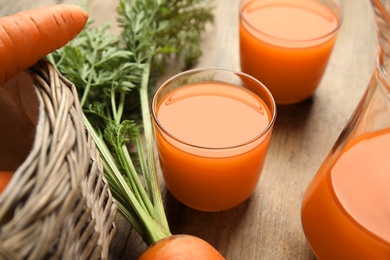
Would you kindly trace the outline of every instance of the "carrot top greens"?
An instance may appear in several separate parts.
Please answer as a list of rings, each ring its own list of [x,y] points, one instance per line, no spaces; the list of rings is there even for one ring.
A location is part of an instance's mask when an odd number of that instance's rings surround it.
[[[119,35],[112,35],[109,25],[94,27],[90,24],[71,42],[63,48],[49,55],[48,59],[55,65],[60,72],[77,86],[87,128],[91,134],[99,150],[104,167],[104,173],[120,211],[130,222],[148,245],[163,238],[171,235],[164,209],[158,182],[154,155],[153,132],[149,107],[149,94],[154,89],[157,79],[163,72],[168,60],[173,56],[184,61],[185,66],[190,66],[201,54],[201,35],[207,23],[213,21],[212,7],[209,0],[121,0],[117,9],[117,20],[123,32]],[[129,146],[136,146],[136,152],[130,152]]]

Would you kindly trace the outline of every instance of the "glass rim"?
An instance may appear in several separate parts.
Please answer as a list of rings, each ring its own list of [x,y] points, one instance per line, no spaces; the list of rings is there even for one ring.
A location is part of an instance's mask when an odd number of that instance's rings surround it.
[[[248,26],[253,30],[270,38],[278,40],[294,42],[304,42],[315,41],[323,39],[329,37],[333,34],[334,34],[340,29],[343,22],[344,16],[343,8],[342,8],[341,4],[337,3],[339,1],[333,1],[337,6],[339,9],[339,17],[332,9],[331,11],[335,14],[338,19],[338,21],[337,25],[334,29],[327,33],[321,36],[311,38],[303,39],[289,39],[272,35],[268,33],[266,33],[256,28],[247,20],[243,14],[243,3],[246,1],[248,2],[253,1],[262,1],[264,0],[240,0],[239,11],[240,20],[241,18],[245,23]],[[317,3],[319,1],[313,0]]]
[[[171,77],[165,81],[158,87],[153,96],[152,103],[152,117],[157,126],[163,133],[179,143],[186,146],[199,149],[218,151],[233,149],[244,147],[251,144],[257,140],[261,138],[270,131],[275,123],[277,114],[276,110],[277,106],[274,98],[272,94],[268,88],[261,82],[248,74],[238,71],[228,69],[213,67],[207,67],[203,68],[196,68],[187,70],[179,73]],[[209,72],[211,71],[229,73],[239,76],[244,77],[253,81],[261,87],[267,97],[269,97],[272,108],[268,106],[268,102],[265,104],[270,111],[270,118],[268,123],[266,127],[261,131],[256,136],[249,140],[239,144],[231,146],[217,147],[208,147],[200,145],[196,145],[180,139],[176,137],[168,131],[166,129],[158,119],[157,116],[157,98],[161,92],[165,89],[166,86],[173,82],[177,79],[183,76],[193,74],[204,72]],[[244,88],[252,93],[257,96],[259,95],[248,89],[244,86],[237,86],[241,88]]]

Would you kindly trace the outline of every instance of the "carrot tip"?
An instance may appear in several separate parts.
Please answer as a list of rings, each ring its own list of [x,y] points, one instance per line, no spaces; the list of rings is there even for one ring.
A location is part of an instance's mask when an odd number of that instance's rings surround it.
[[[89,17],[88,12],[79,6],[70,4],[57,4],[36,9],[24,11],[13,15],[0,18],[0,52],[1,62],[6,65],[0,67],[0,85],[21,71],[33,65],[40,59],[55,50],[62,47],[79,34],[84,27]],[[57,23],[61,19],[62,21]]]

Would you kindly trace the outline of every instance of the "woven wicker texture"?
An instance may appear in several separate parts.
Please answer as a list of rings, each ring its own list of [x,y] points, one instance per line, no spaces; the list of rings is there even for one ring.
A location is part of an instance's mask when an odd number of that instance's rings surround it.
[[[75,86],[60,74],[56,70],[48,61],[42,60],[29,70],[34,80],[41,105],[33,148],[25,161],[19,167],[5,190],[0,196],[0,259],[106,259],[112,237],[115,231],[114,219],[116,208],[106,181],[103,176],[103,172],[98,153],[89,134],[85,129]]]

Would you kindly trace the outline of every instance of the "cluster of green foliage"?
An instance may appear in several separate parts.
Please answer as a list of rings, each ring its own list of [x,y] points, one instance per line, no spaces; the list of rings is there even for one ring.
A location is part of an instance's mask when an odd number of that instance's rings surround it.
[[[156,80],[163,73],[169,59],[174,57],[184,62],[184,69],[192,65],[202,53],[200,48],[202,34],[208,22],[213,22],[212,1],[202,0],[121,0],[117,8],[117,20],[122,31],[120,35],[113,35],[109,25],[95,27],[92,22],[73,40],[66,46],[51,54],[47,57],[65,77],[74,83],[77,88],[87,128],[91,134],[99,150],[104,167],[105,175],[120,212],[129,220],[148,245],[167,236],[171,235],[164,210],[156,172],[156,165],[154,156],[153,133],[149,107],[149,93],[155,89]],[[129,153],[129,146],[137,148],[135,152]]]

